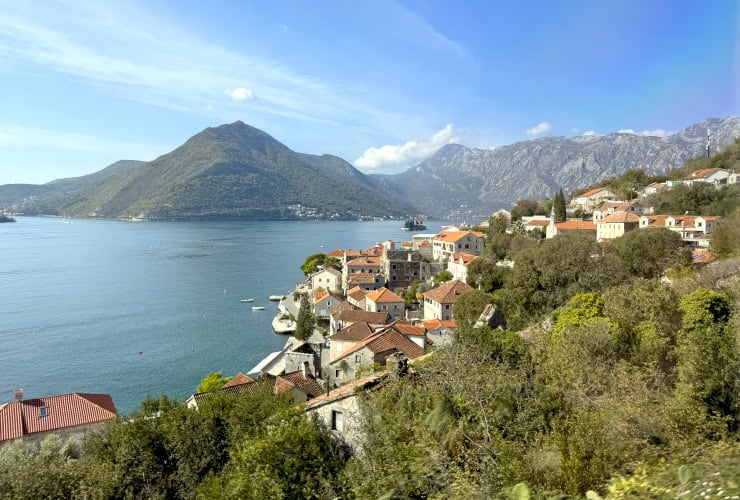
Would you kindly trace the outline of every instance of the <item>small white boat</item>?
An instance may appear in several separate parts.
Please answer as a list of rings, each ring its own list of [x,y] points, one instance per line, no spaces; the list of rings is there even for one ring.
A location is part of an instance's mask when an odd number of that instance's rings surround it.
[[[252,310],[264,310],[265,308],[265,306],[252,306]]]
[[[286,297],[283,295],[271,295],[270,297],[269,295],[269,300],[274,301],[279,301],[284,299]]]
[[[244,299],[240,299],[241,304],[242,303],[247,303],[252,302],[255,300],[252,298],[242,298]]]

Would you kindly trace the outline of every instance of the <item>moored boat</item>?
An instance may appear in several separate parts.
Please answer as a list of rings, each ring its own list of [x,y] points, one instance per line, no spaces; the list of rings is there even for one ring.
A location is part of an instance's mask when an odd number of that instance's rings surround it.
[[[252,306],[252,310],[264,310],[265,308],[265,306]]]
[[[283,295],[270,295],[269,298],[269,300],[274,301],[279,301],[284,299],[286,297]]]
[[[249,303],[254,301],[254,299],[252,298],[244,298],[239,300],[241,301],[239,302],[244,303]]]

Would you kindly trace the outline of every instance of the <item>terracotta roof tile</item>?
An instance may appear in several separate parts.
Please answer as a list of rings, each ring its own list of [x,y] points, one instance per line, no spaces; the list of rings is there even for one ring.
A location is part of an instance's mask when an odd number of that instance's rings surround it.
[[[255,380],[253,378],[240,372],[239,372],[227,382],[224,384],[223,388],[227,388],[232,386],[252,382]]]
[[[29,434],[52,431],[114,419],[117,414],[115,406],[110,395],[104,394],[70,393],[47,397],[13,402],[3,405],[0,409],[0,441],[17,438]],[[46,408],[46,417],[41,416],[41,408]]]
[[[335,334],[329,337],[329,340],[359,342],[375,332],[375,330],[367,321],[359,321],[361,322],[356,322],[344,328]]]
[[[402,334],[393,329],[388,328],[373,334],[344,351],[330,361],[333,363],[338,361],[351,354],[365,347],[366,347],[376,354],[389,351],[394,349],[403,353],[410,359],[423,355],[424,350],[415,343]]]
[[[345,300],[330,309],[329,314],[333,316],[337,315],[343,311],[348,310],[352,310],[355,308],[352,304]]]
[[[390,290],[384,287],[380,288],[380,289],[369,292],[366,297],[367,300],[377,303],[396,303],[405,302],[404,299],[399,296]]]
[[[348,290],[347,295],[347,296],[352,298],[354,300],[358,301],[358,302],[362,300],[366,297],[367,293],[365,290],[358,286],[356,286]]]
[[[484,237],[483,233],[478,233],[470,231],[456,231],[452,232],[447,232],[443,233],[435,239],[450,243],[454,243],[468,236],[473,236],[477,238],[482,238]]]
[[[527,224],[527,226],[536,227],[543,227],[549,225],[549,221],[547,220],[530,220]]]
[[[389,314],[384,312],[374,312],[359,310],[344,310],[334,317],[336,321],[341,321],[347,323],[361,321],[366,321],[371,324],[386,324],[389,318]]]
[[[606,217],[599,222],[603,223],[639,223],[640,217],[630,212],[616,212]]]
[[[596,231],[596,226],[593,222],[589,221],[564,221],[556,224],[557,229],[562,230],[581,230]]]
[[[605,188],[597,188],[590,190],[582,194],[577,196],[577,198],[582,198],[592,196],[600,192],[605,190]]]
[[[459,263],[460,259],[464,260],[463,261],[463,265],[467,265],[474,260],[478,258],[478,256],[466,253],[453,253],[451,257],[456,262],[454,263]]]
[[[280,380],[286,381],[305,393],[308,397],[310,399],[314,398],[324,393],[323,389],[314,376],[308,373],[304,378],[302,370],[297,371],[281,375],[277,377]]]
[[[688,178],[686,179],[698,179],[707,177],[720,169],[716,168],[708,168],[692,172]]]
[[[459,296],[472,290],[472,288],[460,280],[453,280],[427,292],[424,293],[424,296],[441,304],[454,304]]]

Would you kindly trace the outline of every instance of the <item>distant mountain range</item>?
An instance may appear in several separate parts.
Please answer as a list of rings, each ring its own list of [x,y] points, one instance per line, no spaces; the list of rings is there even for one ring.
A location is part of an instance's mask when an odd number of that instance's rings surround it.
[[[390,217],[402,217],[416,212],[410,205],[377,189],[363,174],[341,158],[329,155],[317,156],[294,152],[264,132],[238,121],[234,123],[204,130],[173,151],[150,162],[121,161],[91,175],[54,181],[43,185],[0,185],[0,206],[19,212],[36,215],[45,214],[66,215],[72,217],[103,217],[110,218],[143,217],[158,219],[226,218],[265,219]]]
[[[402,173],[394,175],[370,175],[370,180],[383,191],[406,200],[421,212],[433,217],[472,220],[476,217],[486,217],[499,208],[510,208],[518,199],[527,198],[543,199],[551,196],[561,189],[566,193],[580,187],[584,187],[634,168],[642,169],[651,175],[659,175],[684,164],[687,160],[704,154],[707,130],[711,133],[711,154],[716,153],[740,137],[740,119],[735,116],[721,119],[709,118],[666,137],[645,136],[623,133],[615,133],[603,136],[561,137],[547,137],[513,144],[492,149],[476,149],[453,144],[444,146],[426,160]]]
[[[220,218],[268,219],[398,217],[421,213],[430,217],[472,221],[489,215],[498,208],[510,208],[519,198],[547,198],[562,188],[566,192],[621,174],[628,169],[640,168],[651,174],[662,174],[704,153],[707,129],[711,133],[713,154],[740,137],[740,118],[730,117],[722,119],[709,118],[664,138],[621,133],[598,136],[541,138],[492,149],[473,149],[458,145],[447,145],[416,166],[396,175],[364,175],[343,159],[329,155],[318,156],[294,152],[264,132],[240,122],[205,129],[178,148],[150,162],[122,160],[90,175],[53,181],[43,185],[16,184],[0,186],[0,209],[34,215],[121,218],[142,216],[163,219]]]

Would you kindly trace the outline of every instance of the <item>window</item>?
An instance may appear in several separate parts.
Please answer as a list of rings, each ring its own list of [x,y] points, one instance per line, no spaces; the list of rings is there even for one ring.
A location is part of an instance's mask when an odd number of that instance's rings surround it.
[[[343,422],[344,420],[342,412],[334,410],[332,410],[331,429],[336,431],[343,432]]]
[[[341,369],[336,369],[335,372],[335,378],[341,380],[343,377],[343,370]]]
[[[48,408],[44,406],[43,406],[39,408],[39,416],[40,418],[44,418],[48,416]]]
[[[445,309],[450,309],[450,304],[445,304]]]
[[[362,356],[361,354],[357,354],[356,356],[355,354],[355,362],[356,364],[360,364],[362,361]]]

